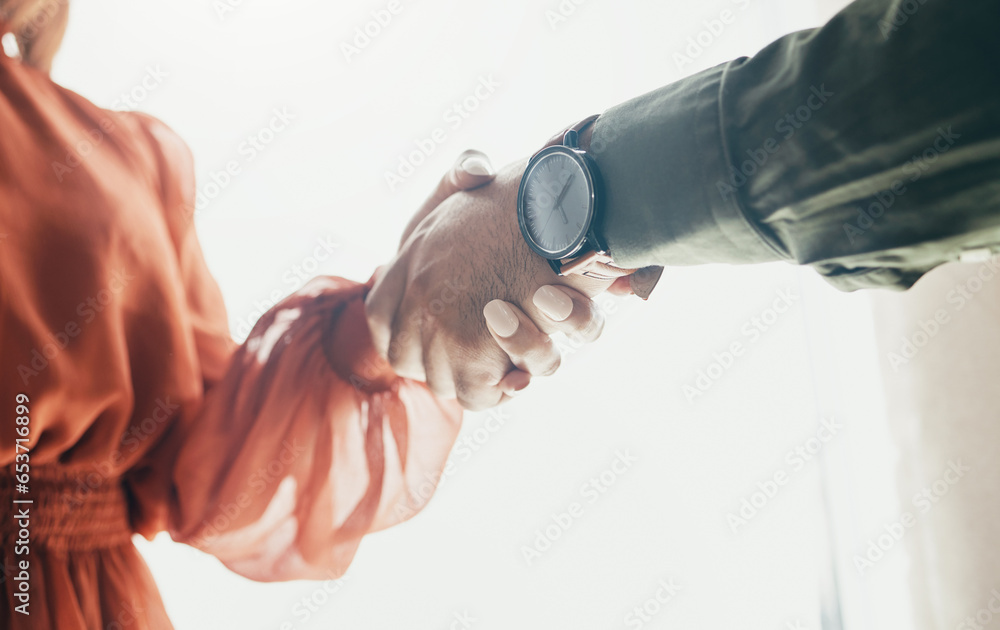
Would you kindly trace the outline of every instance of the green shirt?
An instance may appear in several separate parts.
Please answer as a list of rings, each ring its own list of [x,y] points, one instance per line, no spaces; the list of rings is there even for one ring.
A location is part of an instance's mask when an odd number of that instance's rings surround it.
[[[590,148],[600,167],[605,189],[604,235],[616,264],[623,266],[746,263],[783,260],[810,265],[841,290],[874,287],[906,289],[931,268],[967,253],[986,255],[1000,250],[1000,4],[994,0],[857,0],[821,28],[794,33],[776,41],[751,58],[738,58],[612,108],[596,121]]]

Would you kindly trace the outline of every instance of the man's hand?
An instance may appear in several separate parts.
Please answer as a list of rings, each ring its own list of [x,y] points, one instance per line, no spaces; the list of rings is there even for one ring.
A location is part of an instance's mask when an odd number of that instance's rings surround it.
[[[409,227],[398,254],[380,278],[366,300],[366,310],[376,348],[385,355],[399,375],[426,381],[437,395],[457,398],[466,409],[483,409],[500,403],[512,392],[525,386],[528,375],[547,375],[559,366],[559,354],[548,335],[559,331],[589,340],[597,339],[603,326],[603,316],[589,298],[607,289],[610,283],[580,276],[557,277],[546,261],[530,250],[519,232],[516,213],[516,195],[526,159],[503,169],[490,184],[471,190],[461,175],[449,174]]]

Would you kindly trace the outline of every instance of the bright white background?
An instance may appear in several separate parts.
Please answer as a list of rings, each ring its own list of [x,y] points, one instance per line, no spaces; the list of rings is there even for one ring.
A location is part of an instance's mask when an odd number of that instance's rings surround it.
[[[881,420],[880,386],[867,295],[838,295],[810,272],[777,264],[744,268],[708,267],[669,270],[650,302],[608,302],[609,324],[600,343],[567,356],[563,369],[502,409],[502,428],[480,433],[488,414],[468,414],[462,434],[480,447],[443,484],[426,511],[403,526],[367,538],[337,593],[327,599],[320,583],[256,584],[235,576],[209,557],[163,538],[141,544],[178,629],[380,628],[445,629],[467,612],[474,628],[752,628],[821,627],[822,598],[832,593],[825,498],[846,498],[866,519],[849,526],[858,548],[835,550],[843,565],[893,513],[893,455]],[[349,61],[341,49],[386,1],[246,0],[221,17],[213,1],[72,0],[70,26],[53,78],[108,108],[156,67],[167,75],[137,106],[169,123],[194,150],[201,192],[219,193],[198,213],[197,225],[206,257],[225,295],[234,335],[241,339],[264,306],[297,288],[287,272],[311,264],[318,239],[332,239],[339,247],[315,271],[363,280],[390,257],[405,221],[459,152],[471,146],[489,152],[498,166],[531,153],[555,131],[582,117],[735,56],[753,53],[784,33],[821,24],[836,8],[802,0],[586,1],[553,27],[546,13],[560,11],[558,0],[400,0],[403,10]],[[841,575],[852,627],[907,627],[902,611],[905,565],[901,551],[880,563],[870,580]],[[847,426],[736,534],[726,516],[778,470],[792,471],[785,453],[809,440],[824,414]],[[748,351],[701,397],[689,403],[682,390],[733,341],[742,341]],[[573,501],[583,503],[583,514],[529,567],[521,551]],[[447,138],[392,192],[383,176],[439,126]],[[674,57],[725,8],[737,17],[691,63],[679,68]],[[793,307],[753,343],[741,329],[771,305],[779,289],[795,293]],[[580,486],[612,465],[620,449],[638,460],[591,504]],[[267,125],[275,108],[284,108],[296,118],[251,160],[243,143]],[[661,579],[673,580],[682,590],[644,625],[625,617],[634,607],[649,605]],[[473,94],[482,77],[500,85],[457,127],[444,119],[447,109]],[[205,186],[232,160],[241,170],[220,192]],[[294,606],[304,596],[326,601],[306,620]]]

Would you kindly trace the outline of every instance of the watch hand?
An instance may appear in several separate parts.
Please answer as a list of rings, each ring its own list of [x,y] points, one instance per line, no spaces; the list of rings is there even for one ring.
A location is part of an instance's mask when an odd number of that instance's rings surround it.
[[[568,224],[568,218],[565,211],[561,206],[561,204],[567,192],[575,177],[575,173],[569,175],[569,177],[562,190],[556,200],[554,207],[559,209],[563,216],[564,224]]]
[[[555,201],[552,211],[539,231],[539,232],[544,233],[546,228],[551,219],[555,214],[555,210],[558,208],[563,216],[564,224],[568,224],[568,218],[564,209],[560,206],[576,174],[571,174],[568,179],[562,190]]]
[[[540,231],[542,233],[544,233],[547,226],[551,219],[555,214],[554,208],[550,213],[548,218],[543,225]]]

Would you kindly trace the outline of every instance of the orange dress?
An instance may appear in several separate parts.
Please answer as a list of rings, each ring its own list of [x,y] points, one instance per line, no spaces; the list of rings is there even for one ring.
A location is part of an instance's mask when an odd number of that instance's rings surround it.
[[[409,518],[428,501],[427,479],[439,477],[460,426],[461,412],[454,403],[436,400],[423,383],[398,378],[372,351],[362,303],[369,286],[329,277],[317,278],[264,315],[241,347],[231,340],[221,293],[206,268],[193,225],[194,180],[192,158],[185,144],[163,124],[146,115],[104,111],[37,71],[0,54],[0,448],[1,628],[70,630],[115,627],[162,630],[171,627],[150,573],[130,540],[135,532],[150,538],[161,531],[218,557],[231,569],[254,580],[325,579],[345,571],[363,535]]]

